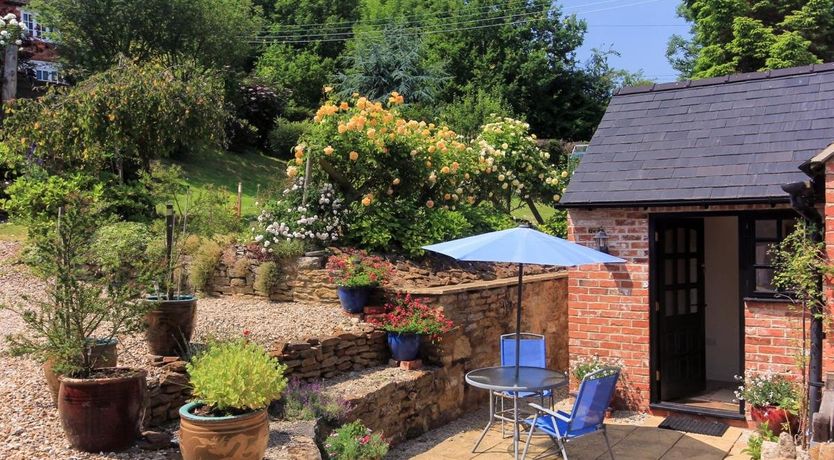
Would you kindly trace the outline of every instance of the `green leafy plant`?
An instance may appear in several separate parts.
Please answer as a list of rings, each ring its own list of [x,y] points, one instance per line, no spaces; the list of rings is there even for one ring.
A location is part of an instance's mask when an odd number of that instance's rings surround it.
[[[381,258],[376,256],[370,256],[366,253],[362,251],[347,251],[342,254],[331,256],[328,260],[326,267],[329,273],[330,281],[341,287],[366,287],[375,286],[383,283],[391,270],[390,264]]]
[[[761,460],[761,453],[762,446],[765,441],[776,442],[779,438],[771,431],[769,425],[766,423],[762,423],[758,428],[758,433],[750,436],[748,440],[747,445],[742,451],[750,456],[751,460]]]
[[[309,121],[290,121],[279,117],[275,122],[275,126],[269,133],[269,149],[272,155],[281,158],[287,159],[292,158],[293,152],[293,148],[297,145],[300,138],[310,129],[311,125]]]
[[[211,344],[206,351],[193,357],[187,368],[195,399],[206,405],[215,414],[237,414],[262,409],[281,396],[287,384],[284,374],[286,367],[270,356],[268,352],[261,346],[243,339]]]
[[[340,423],[350,408],[349,404],[342,399],[323,392],[321,384],[317,382],[306,383],[294,377],[290,382],[282,398],[284,411],[284,417],[288,420],[309,420],[320,419],[331,425]]]
[[[742,383],[735,392],[736,399],[742,400],[755,407],[776,406],[795,414],[799,407],[799,394],[796,383],[785,375],[769,372],[758,374],[750,372],[743,377],[735,377]]]
[[[386,313],[382,320],[372,320],[371,323],[387,332],[404,334],[408,333],[424,335],[435,341],[441,334],[449,331],[454,326],[453,322],[446,317],[441,309],[428,306],[424,301],[407,294],[404,296],[398,295],[394,301],[385,305]]]
[[[261,263],[255,271],[254,288],[257,292],[268,296],[277,285],[281,277],[281,271],[277,263],[273,261],[266,261]]]
[[[604,359],[594,355],[595,356],[587,357],[583,356],[573,363],[571,367],[571,374],[574,378],[576,382],[582,382],[586,376],[594,372],[607,368],[616,368],[620,369],[623,367],[620,361],[615,359]]]
[[[361,421],[354,421],[339,428],[333,433],[328,438],[325,445],[326,450],[331,459],[336,460],[380,460],[388,453],[389,445],[379,433],[374,433],[363,425]]]
[[[43,225],[29,230],[32,249],[27,255],[26,260],[36,273],[47,281],[46,300],[24,297],[25,304],[1,307],[18,313],[26,326],[28,332],[7,336],[13,353],[34,355],[41,360],[51,359],[56,373],[83,378],[90,375],[95,364],[89,348],[97,340],[107,341],[121,334],[141,331],[146,310],[143,303],[134,301],[142,291],[141,283],[123,275],[129,269],[122,259],[114,259],[102,270],[96,271],[97,258],[91,246],[91,236],[101,224],[101,215],[94,202],[82,194],[77,193],[67,199],[72,203],[62,207],[50,226]]]
[[[198,248],[194,254],[188,267],[189,275],[189,281],[192,287],[197,290],[202,291],[209,285],[223,253],[223,248],[214,240],[207,238],[203,238]]]

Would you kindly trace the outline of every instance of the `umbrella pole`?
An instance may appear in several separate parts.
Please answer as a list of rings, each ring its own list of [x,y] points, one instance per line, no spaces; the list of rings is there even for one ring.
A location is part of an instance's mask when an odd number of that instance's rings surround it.
[[[516,334],[515,339],[516,343],[515,350],[515,379],[518,380],[520,363],[520,344],[521,322],[522,295],[523,285],[523,264],[519,263],[518,272],[518,292],[517,297],[516,320]]]

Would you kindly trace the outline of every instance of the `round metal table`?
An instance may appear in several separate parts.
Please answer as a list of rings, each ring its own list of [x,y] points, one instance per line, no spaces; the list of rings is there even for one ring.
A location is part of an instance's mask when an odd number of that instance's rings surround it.
[[[503,367],[492,367],[473,370],[466,374],[465,381],[474,387],[490,391],[489,406],[490,417],[487,425],[473,448],[474,452],[496,419],[511,422],[513,426],[513,435],[514,457],[518,459],[519,429],[519,409],[518,405],[519,393],[532,393],[555,389],[567,385],[569,381],[564,373],[543,368],[520,366],[516,374],[516,366],[505,366]],[[508,393],[512,395],[513,402],[512,417],[508,417],[503,414],[496,414],[493,393]]]

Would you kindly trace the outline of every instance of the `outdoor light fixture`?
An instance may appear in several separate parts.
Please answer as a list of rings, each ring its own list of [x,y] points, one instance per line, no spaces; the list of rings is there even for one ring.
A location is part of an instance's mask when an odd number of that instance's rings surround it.
[[[609,252],[608,241],[609,237],[605,231],[601,226],[596,233],[593,238],[597,245],[598,251],[608,254]]]

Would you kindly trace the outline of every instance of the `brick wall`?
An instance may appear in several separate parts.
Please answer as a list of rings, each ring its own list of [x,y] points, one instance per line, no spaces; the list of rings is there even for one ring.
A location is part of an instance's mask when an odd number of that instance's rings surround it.
[[[802,355],[802,309],[787,302],[765,302],[745,301],[745,367],[747,371],[758,372],[771,371],[781,373],[795,373],[797,369],[798,358]]]
[[[826,255],[829,260],[834,260],[834,161],[829,161],[825,166],[825,203],[823,208],[824,228],[824,236]],[[824,324],[824,329],[826,332],[826,339],[824,343],[823,354],[823,364],[824,370],[829,372],[834,371],[834,333],[831,332],[831,324]],[[830,276],[824,277],[824,294],[827,300],[829,314],[834,308],[834,277]]]
[[[587,266],[569,270],[568,320],[569,328],[569,349],[571,364],[583,357],[595,356],[618,359],[624,364],[623,386],[620,390],[621,399],[627,406],[647,410],[650,399],[649,262],[649,217],[651,213],[702,212],[749,210],[769,210],[774,208],[768,205],[746,206],[677,207],[625,208],[570,209],[568,213],[568,239],[595,248],[593,236],[601,226],[608,235],[611,254],[625,259],[627,264]],[[786,304],[773,304],[767,307],[757,303],[746,309],[744,316],[762,324],[767,321],[778,321],[790,316]],[[795,358],[791,348],[780,350],[765,348],[772,356],[763,356],[759,348],[750,353],[760,364],[786,361]],[[755,333],[767,331],[766,326],[756,327]],[[834,234],[832,234],[832,249],[834,249]]]

